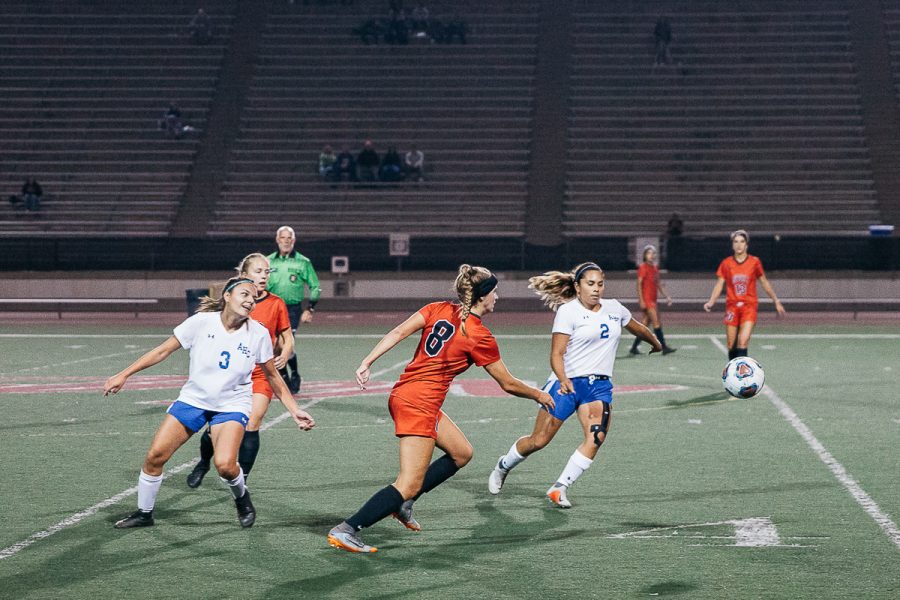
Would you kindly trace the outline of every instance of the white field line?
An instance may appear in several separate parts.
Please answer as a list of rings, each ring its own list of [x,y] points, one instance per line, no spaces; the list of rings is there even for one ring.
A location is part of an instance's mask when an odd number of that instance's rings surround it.
[[[75,525],[86,518],[92,516],[101,510],[117,503],[137,493],[137,485],[103,500],[84,510],[74,514],[51,526],[46,529],[33,534],[26,539],[0,550],[0,560],[11,557],[31,545],[58,532]],[[290,417],[290,413],[285,412],[270,420],[268,420],[260,427],[261,431],[268,429]],[[183,471],[195,464],[195,459],[168,470],[164,475],[164,479]],[[305,409],[313,406],[329,398],[321,397],[300,406]],[[384,374],[405,364],[408,361],[402,361],[377,373]]]
[[[55,369],[66,366],[99,360],[114,358],[133,353],[145,352],[151,348],[144,348],[140,349],[128,349],[121,352],[106,355],[94,356],[76,360],[39,366],[22,368],[13,370],[6,373],[0,374],[2,376],[13,374],[44,370],[45,369]]]
[[[156,339],[162,342],[166,337],[166,333],[154,334],[46,334],[6,333],[0,335],[0,339],[102,339]],[[754,339],[868,339],[900,339],[900,334],[886,333],[823,333],[807,334],[801,333],[789,334],[754,334]],[[380,339],[385,334],[308,334],[302,333],[296,337],[303,339]],[[549,339],[549,330],[547,334],[499,334],[494,337],[500,339]],[[708,339],[710,334],[688,334],[666,334],[666,338],[677,339]]]
[[[823,445],[789,405],[781,399],[771,386],[766,385],[762,392],[778,410],[781,415],[797,432],[860,506],[869,514],[896,547],[900,550],[900,529],[859,484]],[[727,355],[727,348],[714,336],[708,337],[721,351]]]

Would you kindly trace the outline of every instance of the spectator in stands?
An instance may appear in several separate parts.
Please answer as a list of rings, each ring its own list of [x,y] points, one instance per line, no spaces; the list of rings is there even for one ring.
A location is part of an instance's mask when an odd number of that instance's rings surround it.
[[[358,27],[353,30],[354,35],[359,36],[362,42],[367,45],[372,44],[378,44],[386,35],[386,28],[376,19],[373,18],[368,20]]]
[[[210,18],[201,7],[190,21],[188,28],[190,37],[193,42],[199,44],[206,44],[212,39],[212,23]]]
[[[363,148],[358,155],[356,160],[359,179],[365,182],[370,182],[376,180],[376,172],[380,164],[380,159],[371,140],[365,140]]]
[[[177,139],[181,138],[185,130],[184,123],[182,119],[182,113],[176,102],[171,102],[164,114],[161,124],[161,128],[165,130],[167,137]]]
[[[385,36],[384,35],[385,42],[390,44],[405,45],[409,43],[409,32],[406,20],[406,14],[402,9],[396,10],[392,8],[389,13]]]
[[[43,193],[41,186],[33,177],[28,177],[24,183],[21,190],[22,202],[24,202],[26,210],[31,211],[35,211],[39,210]]]
[[[442,26],[442,32],[441,41],[444,43],[452,43],[454,38],[458,37],[461,44],[466,44],[467,42],[466,36],[468,31],[467,24],[456,13],[450,20]]]
[[[379,179],[384,182],[396,182],[402,180],[403,176],[403,162],[396,148],[391,146],[385,154],[381,162],[379,170]]]
[[[320,176],[325,180],[329,180],[333,179],[333,173],[337,157],[330,145],[325,145],[319,156],[318,165],[318,171]]]
[[[358,181],[357,168],[356,159],[345,145],[336,157],[332,171],[332,177],[335,182],[340,182],[345,175],[349,181],[354,182]]]
[[[404,170],[407,179],[414,179],[419,182],[423,181],[424,163],[424,153],[414,144],[408,152],[404,156]]]
[[[672,57],[670,49],[670,45],[672,40],[672,29],[668,18],[662,15],[657,21],[654,30],[655,47],[656,51],[655,66],[666,65],[672,64]]]
[[[667,224],[666,233],[667,237],[671,238],[674,237],[680,237],[683,232],[683,222],[678,214],[679,213],[673,213]]]
[[[425,37],[428,35],[429,27],[429,19],[430,15],[428,9],[423,2],[419,2],[417,6],[411,13],[411,25],[414,37]]]

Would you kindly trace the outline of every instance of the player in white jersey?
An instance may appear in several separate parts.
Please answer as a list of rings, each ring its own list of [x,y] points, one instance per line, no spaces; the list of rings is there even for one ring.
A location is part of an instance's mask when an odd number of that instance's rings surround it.
[[[163,467],[176,450],[209,422],[215,453],[215,466],[221,478],[230,488],[236,504],[239,521],[242,527],[252,527],[256,515],[237,456],[251,410],[251,374],[257,364],[261,366],[276,393],[301,429],[308,430],[315,424],[311,416],[298,407],[286,385],[275,368],[270,334],[261,324],[248,317],[254,307],[257,290],[253,280],[236,277],[226,282],[221,299],[204,298],[199,311],[176,327],[172,336],[119,373],[109,378],[104,387],[104,395],[118,393],[131,375],[157,364],[182,347],[190,350],[189,378],[157,431],[144,461],[138,484],[138,510],[115,523],[116,529],[154,525],[152,512],[163,477]]]
[[[592,463],[609,430],[613,387],[611,380],[617,349],[623,329],[652,345],[651,353],[662,351],[663,347],[655,335],[645,326],[632,318],[629,310],[616,300],[602,298],[606,279],[602,270],[596,263],[588,262],[579,265],[567,273],[556,271],[530,278],[530,286],[556,314],[553,326],[550,362],[552,373],[544,388],[556,402],[553,410],[539,409],[532,434],[518,439],[506,454],[500,458],[489,478],[489,492],[498,494],[510,470],[531,454],[545,447],[573,413],[577,413],[584,432],[584,440],[571,456],[555,484],[545,494],[553,504],[562,508],[571,508],[566,492],[568,488]]]

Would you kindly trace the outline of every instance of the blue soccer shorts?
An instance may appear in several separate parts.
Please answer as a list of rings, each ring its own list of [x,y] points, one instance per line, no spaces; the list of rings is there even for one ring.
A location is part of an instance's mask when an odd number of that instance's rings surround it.
[[[560,382],[555,378],[548,381],[542,389],[552,396],[555,402],[555,408],[547,411],[553,416],[563,421],[569,418],[577,409],[580,405],[598,401],[602,401],[612,404],[612,395],[613,385],[607,376],[588,376],[570,378],[575,393],[563,394],[559,392]]]
[[[173,416],[186,427],[195,433],[208,423],[212,425],[229,421],[235,421],[241,423],[246,429],[249,419],[248,415],[241,412],[219,412],[198,408],[181,401],[176,401],[167,409],[167,413]]]

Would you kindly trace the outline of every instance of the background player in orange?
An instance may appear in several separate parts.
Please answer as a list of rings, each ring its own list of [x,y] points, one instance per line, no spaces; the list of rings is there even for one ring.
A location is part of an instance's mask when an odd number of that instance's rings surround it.
[[[755,284],[757,280],[769,297],[773,300],[778,317],[782,317],[786,312],[765,275],[761,261],[758,257],[748,254],[749,236],[745,230],[737,230],[730,234],[734,256],[722,260],[717,271],[717,281],[708,301],[704,305],[704,310],[710,312],[723,290],[726,289],[726,309],[724,321],[726,328],[726,339],[729,352],[729,360],[739,356],[747,356],[749,342],[757,319],[758,301]]]
[[[662,354],[668,354],[677,351],[666,344],[659,316],[657,304],[658,292],[660,291],[664,294],[668,306],[672,306],[672,299],[659,278],[659,268],[656,261],[658,254],[654,245],[646,245],[643,250],[642,262],[638,269],[637,276],[637,289],[640,308],[644,314],[641,322],[645,326],[652,325],[653,331],[663,348]],[[642,339],[636,336],[628,353],[635,355],[640,354],[638,349]]]
[[[473,449],[463,433],[441,409],[452,379],[473,364],[484,368],[500,385],[505,392],[520,397],[532,399],[551,410],[555,403],[547,393],[525,384],[510,373],[501,358],[495,338],[482,321],[483,316],[493,311],[497,300],[497,279],[485,268],[464,264],[459,267],[455,287],[460,303],[437,302],[426,305],[386,335],[362,361],[356,372],[357,383],[362,387],[369,379],[372,364],[400,342],[417,331],[423,332],[414,356],[395,385],[389,398],[389,410],[395,425],[395,434],[400,440],[400,471],[396,480],[373,495],[357,513],[330,530],[328,540],[332,546],[353,552],[377,552],[375,548],[364,543],[357,533],[392,514],[408,528],[418,531],[420,527],[412,517],[412,502],[443,482],[471,460]],[[444,455],[431,462],[435,446],[444,451]]]
[[[254,253],[244,257],[236,269],[239,276],[252,280],[257,290],[256,304],[249,317],[262,324],[269,333],[275,351],[274,362],[276,369],[282,370],[288,358],[292,355],[294,347],[294,339],[286,305],[281,298],[266,290],[269,273],[269,259],[260,253]],[[274,394],[273,390],[261,368],[257,366],[252,373],[252,409],[239,451],[238,460],[246,479],[249,475],[258,454],[260,446],[259,429]],[[200,438],[200,459],[187,478],[188,487],[195,488],[200,486],[205,475],[209,470],[214,451],[209,427]]]

